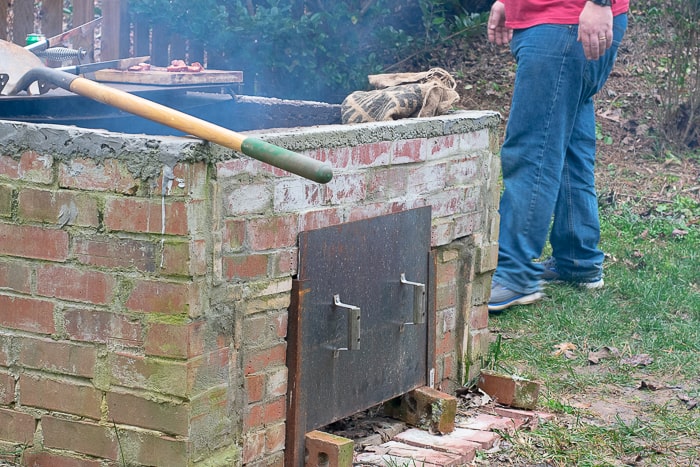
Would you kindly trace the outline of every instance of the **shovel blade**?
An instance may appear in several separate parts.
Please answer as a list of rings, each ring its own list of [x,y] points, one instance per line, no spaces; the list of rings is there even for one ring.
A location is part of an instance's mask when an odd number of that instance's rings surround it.
[[[34,68],[44,66],[40,58],[31,52],[18,45],[4,40],[0,40],[0,73],[9,76],[3,92],[8,95],[13,91],[16,84],[25,73]],[[39,90],[37,85],[33,84],[29,90],[31,94],[38,94]]]

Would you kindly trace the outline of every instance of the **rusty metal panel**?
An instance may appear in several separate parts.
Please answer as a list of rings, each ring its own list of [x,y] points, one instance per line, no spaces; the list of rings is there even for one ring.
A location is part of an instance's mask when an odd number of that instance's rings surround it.
[[[299,272],[293,292],[293,305],[290,309],[288,423],[296,426],[288,426],[288,456],[299,448],[303,454],[303,436],[307,432],[427,384],[428,305],[431,216],[430,206],[398,213],[301,233],[299,237]]]

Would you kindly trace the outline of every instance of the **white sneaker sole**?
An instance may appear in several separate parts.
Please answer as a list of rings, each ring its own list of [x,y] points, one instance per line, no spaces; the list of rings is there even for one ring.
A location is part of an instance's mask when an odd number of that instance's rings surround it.
[[[604,287],[604,281],[602,278],[596,281],[584,283],[577,283],[578,286],[586,289],[591,290],[600,289]]]
[[[549,284],[568,284],[590,290],[600,289],[604,287],[604,280],[600,279],[596,281],[590,282],[569,282],[557,279],[553,280],[544,280],[544,279],[540,281],[540,285],[543,286]]]
[[[499,311],[503,310],[512,306],[521,305],[526,305],[534,303],[542,299],[545,295],[541,292],[536,292],[508,301],[501,302],[495,303],[488,303],[488,311]]]

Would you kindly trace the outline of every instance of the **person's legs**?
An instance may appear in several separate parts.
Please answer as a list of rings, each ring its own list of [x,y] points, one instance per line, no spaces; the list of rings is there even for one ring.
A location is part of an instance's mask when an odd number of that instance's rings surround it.
[[[593,282],[602,278],[603,253],[598,247],[600,232],[597,198],[595,187],[594,169],[595,159],[595,126],[592,100],[589,98],[579,109],[579,113],[566,154],[550,237],[553,252],[552,256],[556,261],[556,269],[560,280],[571,282]]]
[[[576,41],[577,26],[544,25],[518,31],[513,35],[512,48],[518,66],[511,110],[501,155],[504,186],[499,212],[501,216],[498,265],[495,273],[489,309],[495,311],[517,304],[531,303],[541,298],[540,287],[543,265],[533,261],[541,256],[550,228],[550,223],[555,215],[551,239],[557,260],[563,262],[563,276],[577,282],[598,279],[602,272],[602,252],[598,249],[599,233],[597,202],[594,185],[595,125],[592,97],[603,85],[613,65],[619,43],[626,28],[627,19],[625,15],[616,17],[614,45],[600,60],[593,62],[585,59],[581,45]]]
[[[602,87],[607,79],[615,61],[617,49],[626,29],[627,20],[626,15],[615,17],[613,45],[600,60],[587,62],[581,99],[566,153],[559,193],[555,209],[550,238],[559,279],[570,282],[582,284],[598,283],[602,287],[602,267],[604,256],[598,245],[600,238],[600,230],[594,172],[596,136],[593,97]]]
[[[582,78],[585,62],[571,57],[571,50],[579,46],[574,26],[542,25],[515,32],[512,43],[512,50],[517,62],[517,73],[505,139],[501,152],[503,179],[505,188],[500,201],[500,228],[498,265],[494,278],[495,283],[520,294],[532,294],[539,291],[542,266],[532,261],[540,256],[547,238],[561,179],[565,154],[577,114],[577,106],[583,85]]]

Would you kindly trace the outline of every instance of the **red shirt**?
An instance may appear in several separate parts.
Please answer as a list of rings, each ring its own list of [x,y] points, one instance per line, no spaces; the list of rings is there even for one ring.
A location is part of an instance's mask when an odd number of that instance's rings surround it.
[[[506,14],[506,26],[513,29],[522,29],[541,24],[578,24],[580,15],[587,0],[498,0],[505,4]],[[629,0],[613,0],[612,10],[614,16],[628,11],[629,5]]]

